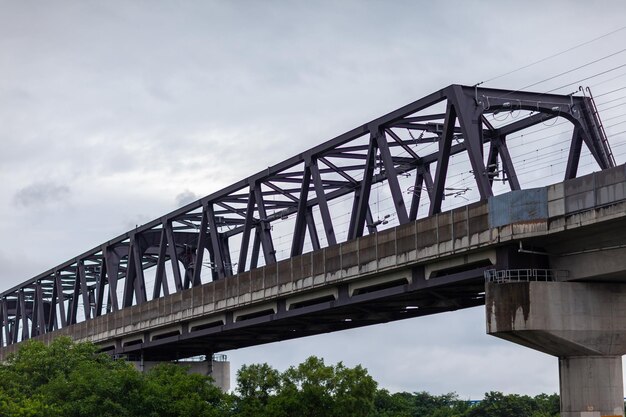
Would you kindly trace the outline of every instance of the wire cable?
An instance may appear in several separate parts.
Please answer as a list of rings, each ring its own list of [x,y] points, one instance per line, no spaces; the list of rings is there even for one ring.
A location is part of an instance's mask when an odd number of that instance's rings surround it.
[[[626,86],[619,88],[597,95],[594,95],[594,98],[602,97],[603,96],[608,95],[617,91],[620,91],[626,89]]]
[[[578,80],[571,83],[566,84],[548,91],[542,94],[546,94],[567,87],[578,84],[582,82],[611,72],[621,68],[626,67],[626,64],[623,64],[616,67],[614,67],[610,69]]]
[[[612,35],[626,29],[626,25],[617,29],[585,42],[581,43],[569,48],[544,58],[538,60],[526,65],[516,69],[497,76],[491,78],[481,82],[480,84],[487,83],[501,78],[520,71],[528,68],[551,59],[559,56],[576,49]]]

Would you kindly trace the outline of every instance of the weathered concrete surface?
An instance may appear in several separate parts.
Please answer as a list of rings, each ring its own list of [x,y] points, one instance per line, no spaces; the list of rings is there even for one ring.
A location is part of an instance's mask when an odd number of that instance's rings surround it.
[[[623,416],[623,385],[621,355],[626,354],[626,284],[562,282],[517,282],[513,283],[489,283],[486,287],[486,307],[487,333],[559,357],[560,371],[561,417],[582,417]]]
[[[626,355],[626,284],[585,283],[571,282],[521,282],[523,283],[487,284],[486,293],[487,333],[512,341],[555,356],[596,355]]]
[[[621,356],[587,356],[585,357],[571,357],[559,359],[561,407],[561,417],[586,417],[623,416],[624,403],[623,398],[622,362]]]

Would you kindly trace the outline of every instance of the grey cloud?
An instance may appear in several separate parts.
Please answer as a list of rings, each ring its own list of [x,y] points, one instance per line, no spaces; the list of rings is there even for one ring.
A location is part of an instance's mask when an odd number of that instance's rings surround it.
[[[60,203],[66,200],[71,195],[70,188],[64,185],[60,185],[50,182],[35,182],[17,191],[14,195],[13,201],[17,206],[26,207],[37,206]]]
[[[185,189],[185,190],[177,195],[176,195],[175,199],[177,206],[178,207],[183,206],[187,204],[197,200],[200,198],[198,195],[191,191],[187,189]]]

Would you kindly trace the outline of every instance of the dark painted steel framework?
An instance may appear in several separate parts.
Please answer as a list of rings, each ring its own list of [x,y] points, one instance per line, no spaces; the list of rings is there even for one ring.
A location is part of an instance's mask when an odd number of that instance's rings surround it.
[[[294,218],[289,254],[294,257],[303,253],[307,237],[313,250],[339,242],[328,202],[351,195],[347,241],[376,231],[381,222],[372,219],[371,196],[373,185],[386,182],[399,224],[415,221],[423,194],[428,195],[429,215],[440,213],[445,195],[449,163],[452,156],[465,153],[469,161],[480,198],[485,199],[492,195],[494,178],[501,171],[511,190],[520,189],[520,182],[507,146],[509,135],[557,117],[567,119],[574,127],[564,179],[575,178],[584,144],[602,170],[616,165],[591,98],[451,85],[306,151],[107,242],[2,293],[0,301],[1,345],[11,344],[86,320],[202,284],[202,267],[209,268],[211,280],[221,280],[238,273],[276,262],[277,256],[272,235],[273,223],[289,217]],[[525,116],[495,128],[484,116],[511,110],[526,111]],[[398,178],[409,173],[415,175],[411,194],[406,201]],[[416,144],[438,143],[438,151],[418,155]],[[153,268],[154,284],[147,289],[145,271]],[[238,259],[232,259],[232,244],[237,241]],[[399,130],[414,132],[409,139],[402,139]],[[434,107],[445,108],[445,112],[433,112]]]

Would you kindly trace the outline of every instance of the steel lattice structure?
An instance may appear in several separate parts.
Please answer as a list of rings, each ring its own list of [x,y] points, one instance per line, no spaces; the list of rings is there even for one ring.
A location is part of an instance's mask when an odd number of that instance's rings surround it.
[[[7,345],[188,288],[203,284],[202,267],[209,266],[211,280],[221,280],[264,264],[278,262],[271,226],[290,217],[292,230],[289,257],[303,254],[307,238],[313,251],[340,242],[328,203],[343,197],[351,198],[346,241],[376,231],[382,223],[372,217],[371,196],[374,184],[387,184],[398,225],[416,221],[421,200],[428,198],[428,215],[438,214],[442,209],[450,158],[456,155],[467,154],[480,200],[492,196],[494,178],[501,172],[512,191],[520,189],[520,182],[507,145],[507,136],[559,116],[570,122],[573,129],[564,179],[576,178],[581,152],[585,145],[601,169],[612,168],[615,164],[592,98],[451,85],[227,187],[81,254],[1,294],[1,345]],[[510,123],[494,127],[485,116],[514,110],[526,113]],[[412,191],[406,199],[398,178],[409,173],[414,175]],[[437,151],[418,155],[417,144],[438,144]],[[147,288],[146,273],[149,269],[154,274],[153,287]],[[398,130],[421,133],[403,139]]]

